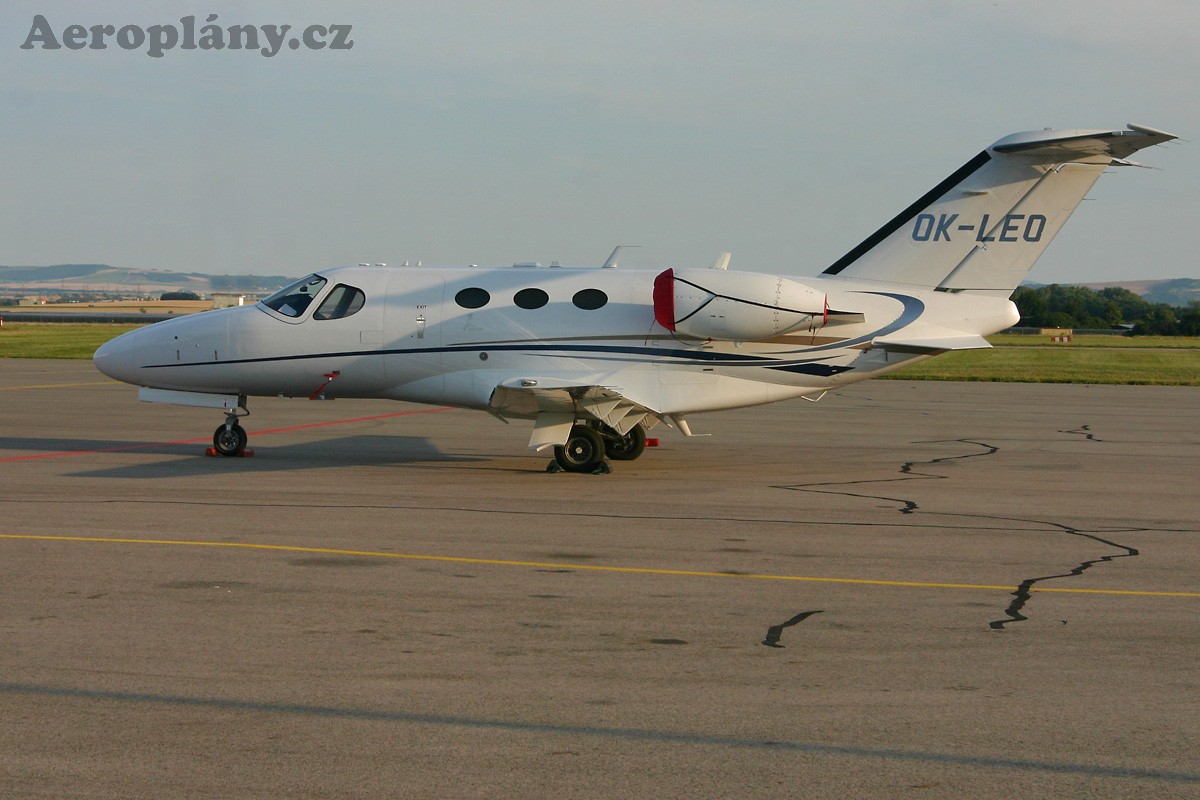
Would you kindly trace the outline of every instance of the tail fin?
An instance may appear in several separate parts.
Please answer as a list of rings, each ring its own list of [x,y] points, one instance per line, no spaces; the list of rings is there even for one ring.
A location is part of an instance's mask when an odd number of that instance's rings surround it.
[[[1048,130],[1013,134],[994,143],[824,271],[823,275],[915,285],[944,291],[995,294],[1007,297],[1024,277],[1100,175],[1110,165],[1130,165],[1126,158],[1140,149],[1176,138],[1173,134],[1131,124],[1124,131]]]

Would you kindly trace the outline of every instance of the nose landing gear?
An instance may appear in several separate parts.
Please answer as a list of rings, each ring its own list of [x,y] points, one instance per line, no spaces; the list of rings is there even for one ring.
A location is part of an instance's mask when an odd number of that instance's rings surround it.
[[[246,432],[239,422],[239,414],[230,411],[226,416],[226,422],[215,430],[213,438],[213,450],[215,454],[227,457],[234,457],[252,454],[246,447],[248,439]]]

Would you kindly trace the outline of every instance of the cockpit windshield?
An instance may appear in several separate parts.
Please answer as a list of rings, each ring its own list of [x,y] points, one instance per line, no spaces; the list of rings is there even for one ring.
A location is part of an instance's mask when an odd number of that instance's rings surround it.
[[[261,301],[264,305],[286,316],[296,318],[302,315],[314,299],[321,291],[328,281],[319,275],[314,274],[296,281]]]

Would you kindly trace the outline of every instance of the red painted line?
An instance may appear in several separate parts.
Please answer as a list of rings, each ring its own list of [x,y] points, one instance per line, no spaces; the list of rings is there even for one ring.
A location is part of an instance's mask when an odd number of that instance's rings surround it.
[[[211,443],[210,437],[192,439],[138,444],[83,450],[55,452],[11,457],[0,458],[0,463],[15,462],[102,453],[132,451],[165,446],[204,443]],[[261,436],[345,424],[373,421],[391,418],[454,410],[451,406],[392,413],[372,416],[328,421],[256,431],[251,435]]]

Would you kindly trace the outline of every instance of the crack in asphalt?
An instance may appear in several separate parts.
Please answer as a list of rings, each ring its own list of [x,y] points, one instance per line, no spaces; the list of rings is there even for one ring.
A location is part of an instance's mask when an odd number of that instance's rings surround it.
[[[920,508],[916,501],[911,499],[881,495],[872,495],[849,491],[841,491],[818,487],[848,486],[917,480],[945,480],[950,476],[920,472],[914,468],[918,465],[935,465],[939,463],[992,455],[998,452],[999,448],[989,444],[966,439],[917,441],[911,444],[935,444],[956,442],[973,445],[981,448],[981,452],[941,457],[923,461],[913,460],[904,462],[899,469],[903,477],[892,478],[783,485],[771,487],[789,490],[838,495],[857,498],[883,500],[899,504],[898,511],[903,514],[912,514]]]
[[[1061,433],[1086,436],[1084,437],[1090,441],[1107,441],[1097,438],[1091,431],[1091,426],[1086,424],[1085,424],[1075,429],[1057,431]]]
[[[992,630],[1003,630],[1007,625],[1029,620],[1022,612],[1030,600],[1035,586],[1046,581],[1077,577],[1097,564],[1140,555],[1138,549],[1101,537],[1098,531],[1090,531],[1056,521],[1005,516],[932,511],[922,509],[914,499],[830,488],[920,480],[945,480],[951,476],[918,470],[918,466],[931,468],[942,463],[994,455],[1000,450],[997,446],[967,438],[919,441],[911,444],[938,444],[955,442],[978,447],[979,451],[924,460],[909,460],[900,465],[901,477],[877,479],[773,486],[785,490],[837,495],[862,499],[882,500],[898,504],[897,510],[902,514],[913,514],[919,511],[923,514],[1027,524],[1034,523],[1045,527],[1049,531],[1088,539],[1124,552],[1086,560],[1066,572],[1027,578],[1021,581],[1012,595],[1013,599],[1004,610],[1006,617],[988,623]],[[1090,424],[1075,429],[1057,431],[1066,434],[1081,435],[1090,441],[1105,441],[1092,434]],[[1148,528],[1132,527],[1108,531],[1130,533],[1152,530]],[[795,623],[791,621],[778,629]]]
[[[812,610],[799,613],[788,620],[778,625],[771,626],[768,630],[767,635],[762,644],[766,646],[778,648],[784,648],[785,646],[779,643],[784,628],[793,626],[807,618],[815,614],[823,613],[823,610]]]
[[[1012,594],[1014,598],[1005,611],[1007,618],[990,622],[989,627],[994,630],[1003,630],[1006,625],[1029,619],[1020,613],[1026,604],[1031,599],[1032,589],[1039,582],[1061,578],[1077,577],[1098,563],[1110,562],[1120,558],[1136,557],[1140,552],[1135,548],[1102,538],[1094,534],[1057,523],[1047,523],[1059,527],[1064,533],[1089,539],[1125,551],[1124,553],[1103,556],[1099,558],[1084,561],[1068,572],[1025,579]]]

